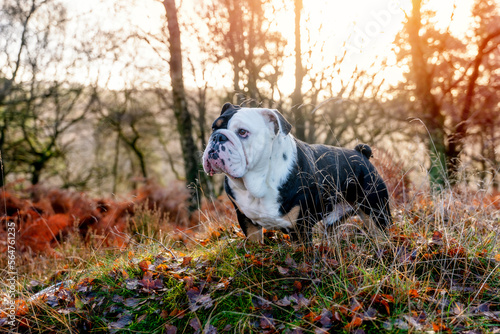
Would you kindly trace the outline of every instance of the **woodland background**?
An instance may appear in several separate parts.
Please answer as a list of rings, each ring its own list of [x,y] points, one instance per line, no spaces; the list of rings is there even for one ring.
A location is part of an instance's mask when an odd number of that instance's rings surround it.
[[[123,0],[0,0],[0,222],[0,327],[22,333],[56,332],[233,333],[264,333],[343,332],[370,333],[412,331],[497,333],[500,320],[500,46],[500,8],[498,0],[358,0],[354,1],[214,0]],[[360,219],[353,217],[327,237],[318,225],[313,248],[290,244],[288,235],[266,230],[264,244],[247,243],[236,223],[234,209],[222,190],[222,176],[207,178],[201,167],[201,154],[209,138],[211,125],[226,101],[236,104],[277,108],[293,123],[293,135],[306,141],[351,147],[362,141],[374,149],[373,161],[390,190],[393,224],[380,237],[362,228]]]
[[[454,19],[452,11],[446,28],[439,27],[431,1],[397,2],[398,10],[404,14],[402,28],[395,38],[392,51],[366,68],[354,67],[348,76],[340,75],[350,58],[355,58],[356,43],[345,41],[337,46],[338,55],[329,55],[327,42],[312,38],[322,29],[303,8],[302,1],[222,0],[176,4],[172,1],[126,2],[113,3],[97,1],[86,10],[75,11],[68,2],[55,0],[3,0],[0,21],[0,146],[4,183],[20,182],[23,186],[41,184],[87,191],[96,194],[119,194],[136,188],[146,179],[166,184],[175,179],[185,180],[194,194],[217,195],[221,192],[220,179],[214,183],[203,175],[200,158],[210,133],[209,129],[223,102],[277,108],[293,122],[295,137],[309,141],[352,147],[358,141],[370,144],[406,164],[407,169],[422,167],[428,174],[433,185],[465,183],[478,187],[499,189],[500,105],[500,18],[498,2],[491,0],[474,0],[470,9],[470,21],[463,34],[457,37],[450,28]],[[369,24],[382,26],[384,17],[368,17],[358,44],[369,38]],[[292,93],[284,93],[279,80],[293,72],[295,81]],[[397,83],[387,83],[385,69],[396,68],[401,75]],[[138,19],[141,7],[157,10],[146,21]],[[295,41],[286,39],[281,31],[293,31]],[[326,59],[327,66],[318,66],[318,59]],[[279,21],[285,14],[295,19]]]

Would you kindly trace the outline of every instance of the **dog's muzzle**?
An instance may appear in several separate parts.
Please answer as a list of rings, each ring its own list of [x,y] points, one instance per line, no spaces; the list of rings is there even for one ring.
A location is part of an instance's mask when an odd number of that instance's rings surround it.
[[[215,132],[211,137],[207,148],[204,153],[203,160],[204,171],[211,176],[218,173],[225,173],[230,176],[235,177],[241,177],[243,172],[241,167],[244,162],[238,149],[225,133]]]

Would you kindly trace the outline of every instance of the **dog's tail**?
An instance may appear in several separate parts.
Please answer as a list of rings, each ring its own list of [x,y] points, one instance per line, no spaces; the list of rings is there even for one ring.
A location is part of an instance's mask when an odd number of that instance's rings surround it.
[[[358,144],[357,146],[356,144],[355,150],[359,152],[365,156],[365,157],[369,159],[370,158],[374,155],[372,155],[372,150],[369,145],[365,144]]]

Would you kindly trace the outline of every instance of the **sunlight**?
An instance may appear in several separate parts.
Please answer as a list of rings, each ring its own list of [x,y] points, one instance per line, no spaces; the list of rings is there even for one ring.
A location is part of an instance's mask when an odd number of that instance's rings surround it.
[[[340,57],[345,51],[347,56],[344,61],[342,71],[339,75],[343,79],[348,78],[356,67],[370,70],[376,74],[380,69],[377,61],[391,56],[395,35],[402,29],[405,17],[411,10],[411,0],[362,0],[346,2],[342,1],[314,0],[304,2],[303,17],[302,50],[313,50],[310,61],[312,65],[311,70],[316,72],[321,71],[330,65],[335,57]],[[473,0],[455,1],[428,1],[425,7],[436,12],[435,23],[440,30],[449,28],[451,32],[458,36],[465,34],[469,26],[470,12]],[[384,77],[387,84],[395,84],[402,79],[403,71],[394,65],[384,68]],[[286,71],[284,76],[280,82],[280,86],[284,92],[290,93],[294,90],[293,70]],[[293,55],[293,47],[294,33],[293,29],[283,29],[282,33],[290,42],[289,51]],[[286,22],[288,27],[293,26],[293,13],[287,13],[288,18],[292,17],[291,22]],[[290,68],[294,68],[294,62],[292,58],[286,63]],[[313,46],[321,41],[326,42],[320,49]]]
[[[381,60],[391,56],[395,36],[402,27],[407,13],[411,10],[411,0],[359,0],[355,1],[327,0],[304,1],[302,15],[302,35],[303,65],[312,73],[322,72],[334,62],[336,57],[346,54],[341,71],[336,79],[348,79],[356,67],[368,70],[378,73]],[[140,1],[132,0],[127,4],[122,5],[123,11],[117,10],[115,2],[94,0],[86,2],[66,1],[69,10],[75,14],[96,11],[112,13],[114,19],[88,23],[110,28],[120,25],[126,32],[132,23],[145,32],[157,32],[162,29],[164,10],[161,3],[157,1]],[[288,42],[285,51],[286,57],[283,62],[284,74],[279,80],[279,86],[283,95],[290,95],[294,88],[294,21],[293,4],[279,1],[271,1],[272,6],[276,9],[272,12],[274,24],[273,29],[281,33]],[[470,20],[470,10],[473,0],[443,1],[429,0],[425,7],[436,12],[436,16],[433,20],[439,29],[448,29],[458,36],[465,34]],[[192,10],[202,4],[202,0],[185,0],[180,3],[179,19],[190,24],[203,24],[192,19],[196,16]],[[114,74],[107,76],[107,85],[115,90],[125,85],[124,72],[116,69],[108,68]],[[215,64],[210,73],[218,73],[212,82],[215,88],[223,88],[226,81],[218,79],[227,76],[227,64]],[[202,60],[198,58],[197,41],[185,37],[182,42],[192,62],[200,64]],[[402,70],[393,65],[386,68],[384,73],[386,84],[395,84],[402,79]],[[136,62],[153,60],[157,57],[151,51],[151,55],[141,54],[136,58]],[[186,79],[186,86],[196,86],[196,75],[187,74]]]

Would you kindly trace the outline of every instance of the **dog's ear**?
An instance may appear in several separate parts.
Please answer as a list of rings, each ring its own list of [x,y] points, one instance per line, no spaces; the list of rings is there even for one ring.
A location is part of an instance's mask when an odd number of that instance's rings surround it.
[[[240,109],[241,107],[237,105],[236,106],[231,104],[230,102],[227,102],[223,105],[220,115],[224,114],[225,110],[226,112],[227,110],[232,108],[233,109]]]
[[[287,135],[291,132],[292,126],[278,110],[274,109],[265,109],[263,113],[263,114],[270,122],[274,123],[274,126],[275,134],[282,133],[283,135]]]

